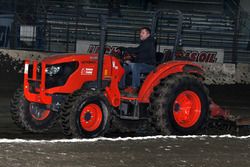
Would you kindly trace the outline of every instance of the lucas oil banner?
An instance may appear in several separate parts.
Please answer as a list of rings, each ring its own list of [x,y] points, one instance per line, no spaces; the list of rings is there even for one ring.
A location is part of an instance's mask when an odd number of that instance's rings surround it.
[[[177,58],[190,60],[195,62],[216,63],[223,63],[224,59],[224,49],[205,48],[191,47],[184,47],[176,52],[176,56]],[[77,43],[76,52],[79,53],[98,53],[98,52],[100,48],[98,44],[98,42],[81,40],[78,40]],[[105,47],[105,53],[108,54],[113,54],[117,52],[117,48],[121,46],[124,47],[134,47],[139,46],[135,44],[119,43],[107,43]],[[157,47],[157,50],[164,54],[168,55],[167,56],[171,55],[172,49],[174,47],[162,45],[159,47]]]

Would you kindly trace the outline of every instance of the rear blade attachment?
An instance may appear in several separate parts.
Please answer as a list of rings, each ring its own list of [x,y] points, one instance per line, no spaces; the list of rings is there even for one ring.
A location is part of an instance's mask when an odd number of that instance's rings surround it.
[[[205,131],[206,131],[206,134],[230,134],[239,136],[244,135],[250,135],[250,117],[245,117],[237,116],[233,115],[230,111],[223,108],[211,100],[210,107],[209,105],[210,115],[210,119]]]

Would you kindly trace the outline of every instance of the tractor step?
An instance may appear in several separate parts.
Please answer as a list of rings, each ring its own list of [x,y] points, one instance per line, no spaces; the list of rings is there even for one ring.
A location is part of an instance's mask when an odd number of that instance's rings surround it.
[[[138,120],[139,120],[139,106],[137,102],[134,102],[134,104],[130,102],[124,102],[126,103],[121,103],[120,108],[120,118],[123,119]]]

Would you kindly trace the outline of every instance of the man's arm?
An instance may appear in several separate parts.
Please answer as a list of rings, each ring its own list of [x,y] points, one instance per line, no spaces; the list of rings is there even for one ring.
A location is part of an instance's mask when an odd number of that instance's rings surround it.
[[[126,51],[131,54],[139,54],[137,53],[141,52],[141,45],[137,46],[139,47],[130,47],[126,48]]]

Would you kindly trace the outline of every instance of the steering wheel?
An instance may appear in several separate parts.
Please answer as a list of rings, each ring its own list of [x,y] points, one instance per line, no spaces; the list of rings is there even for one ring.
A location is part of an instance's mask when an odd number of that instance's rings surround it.
[[[117,52],[115,52],[114,56],[119,59],[122,60],[123,60],[124,57],[126,53],[126,48],[124,47],[120,47],[116,48]]]
[[[121,64],[127,64],[127,62],[130,62],[134,60],[135,56],[131,54],[130,54],[127,52],[125,47],[120,47],[116,48],[117,52],[115,52],[114,56],[120,60]]]
[[[125,59],[126,53],[127,55],[126,48],[124,47],[118,47],[117,49],[116,47],[116,52],[113,53],[113,56],[120,60],[121,65],[122,64],[126,61]]]

